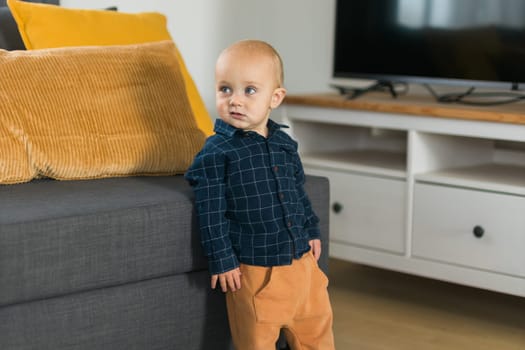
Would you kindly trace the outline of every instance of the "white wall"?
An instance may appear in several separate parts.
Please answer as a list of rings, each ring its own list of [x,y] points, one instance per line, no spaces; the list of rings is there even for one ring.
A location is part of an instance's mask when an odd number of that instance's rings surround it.
[[[159,11],[168,17],[168,29],[180,50],[202,96],[211,114],[215,116],[213,72],[216,57],[225,46],[237,40],[249,38],[261,39],[269,42],[281,53],[285,66],[285,84],[290,93],[297,93],[327,91],[331,76],[332,48],[335,4],[335,0],[108,0],[61,0],[61,6],[79,8],[102,8],[116,5],[121,12]]]

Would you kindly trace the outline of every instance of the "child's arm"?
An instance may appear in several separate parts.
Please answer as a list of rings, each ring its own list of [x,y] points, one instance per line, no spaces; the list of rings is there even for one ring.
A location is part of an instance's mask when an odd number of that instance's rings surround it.
[[[318,261],[321,255],[321,240],[319,239],[314,239],[309,241],[309,244],[311,248],[313,254],[316,260]]]
[[[229,288],[233,292],[241,288],[241,273],[239,267],[234,269],[220,274],[212,275],[211,278],[211,288],[215,290],[218,281],[220,285],[223,292],[227,292]]]
[[[321,236],[319,224],[319,219],[314,212],[310,201],[304,187],[305,179],[305,175],[301,160],[297,152],[295,152],[294,163],[295,161],[295,172],[294,176],[299,199],[303,204],[306,219],[304,227],[310,239],[309,243],[312,248],[317,250],[313,252],[317,259],[321,253],[320,235]],[[314,248],[311,242],[316,240],[320,242],[316,243]]]
[[[208,257],[209,272],[213,275],[219,276],[239,267],[239,263],[232,246],[229,234],[230,223],[226,215],[227,206],[226,195],[226,176],[227,160],[225,154],[208,143],[211,137],[204,148],[195,158],[192,164],[186,172],[185,177],[193,188],[195,195],[195,207],[199,224],[200,236],[204,254]]]

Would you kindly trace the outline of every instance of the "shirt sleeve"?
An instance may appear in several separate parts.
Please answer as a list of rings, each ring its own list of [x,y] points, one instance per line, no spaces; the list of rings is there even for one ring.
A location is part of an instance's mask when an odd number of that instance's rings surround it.
[[[296,152],[295,162],[296,168],[296,172],[295,176],[297,192],[298,192],[299,199],[303,204],[304,209],[305,213],[305,221],[304,228],[310,240],[315,239],[320,239],[319,219],[313,210],[311,203],[305,190],[304,191],[305,176],[303,167],[299,156]]]
[[[204,254],[208,257],[209,269],[211,274],[219,274],[233,269],[239,266],[238,260],[233,250],[229,234],[229,222],[225,215],[226,211],[225,185],[226,173],[226,156],[222,153],[209,153],[201,152],[195,158],[193,163],[186,173],[185,177],[193,188],[195,195],[195,204]]]

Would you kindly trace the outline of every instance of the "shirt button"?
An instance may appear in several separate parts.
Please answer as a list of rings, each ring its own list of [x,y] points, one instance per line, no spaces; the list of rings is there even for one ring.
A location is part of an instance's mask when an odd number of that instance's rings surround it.
[[[289,228],[292,226],[292,222],[290,221],[289,222],[288,220],[287,225]]]
[[[280,199],[284,199],[285,195],[284,197],[284,193],[279,193],[279,197]]]
[[[277,173],[278,171],[278,166],[274,166],[273,169],[273,171]]]

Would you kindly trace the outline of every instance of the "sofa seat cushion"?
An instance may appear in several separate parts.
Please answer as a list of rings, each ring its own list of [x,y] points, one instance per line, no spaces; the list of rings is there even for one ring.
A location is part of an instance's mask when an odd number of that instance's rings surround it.
[[[0,308],[0,350],[36,350],[83,349],[98,350],[179,349],[183,350],[198,349],[230,349],[230,336],[223,292],[209,290],[209,277],[206,271],[171,276],[79,293],[57,298],[44,299],[29,303],[23,303]]]
[[[68,181],[38,180],[14,186],[0,186],[0,287],[0,306],[15,303],[148,279],[196,270],[205,270],[207,265],[202,255],[193,212],[192,190],[181,176],[165,177],[138,177],[114,178],[84,181]]]

